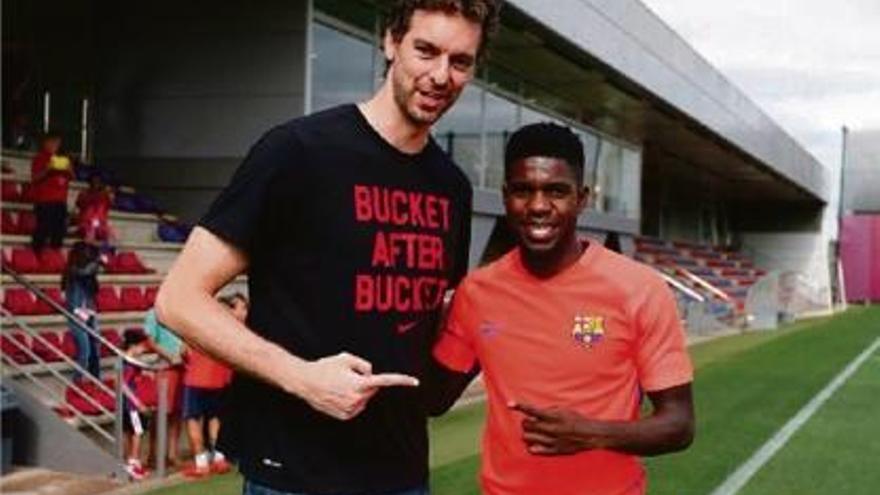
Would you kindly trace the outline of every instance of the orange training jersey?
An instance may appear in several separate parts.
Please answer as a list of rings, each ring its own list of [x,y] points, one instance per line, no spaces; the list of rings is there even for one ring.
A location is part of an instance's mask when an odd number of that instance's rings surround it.
[[[524,402],[541,408],[555,406],[574,410],[590,419],[628,421],[637,420],[643,391],[656,391],[691,382],[693,373],[674,298],[664,281],[649,268],[591,242],[579,260],[552,279],[540,280],[525,270],[517,248],[494,263],[467,276],[457,290],[449,320],[435,348],[434,357],[452,370],[467,372],[477,359],[482,367],[488,395],[488,419],[483,438],[481,483],[484,493],[492,495],[641,495],[646,488],[645,473],[637,457],[607,450],[592,450],[568,456],[541,456],[529,454],[522,439],[522,414],[508,409],[509,402]]]

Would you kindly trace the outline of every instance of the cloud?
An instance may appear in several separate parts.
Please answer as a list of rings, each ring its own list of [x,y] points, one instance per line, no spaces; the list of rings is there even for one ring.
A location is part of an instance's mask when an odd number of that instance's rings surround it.
[[[703,0],[642,0],[660,17],[822,162],[828,166],[839,163],[839,129],[842,124],[861,129],[880,128],[880,28],[880,0],[849,0],[838,2],[823,0],[741,0],[737,2],[707,2]]]

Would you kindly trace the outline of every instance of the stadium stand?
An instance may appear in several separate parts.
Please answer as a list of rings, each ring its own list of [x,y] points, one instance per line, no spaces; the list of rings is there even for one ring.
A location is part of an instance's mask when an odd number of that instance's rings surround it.
[[[636,238],[635,259],[647,264],[667,275],[704,297],[710,302],[710,311],[717,317],[731,321],[743,313],[749,288],[766,272],[755,267],[752,261],[742,254],[720,247],[680,241],[669,241],[646,237]]]

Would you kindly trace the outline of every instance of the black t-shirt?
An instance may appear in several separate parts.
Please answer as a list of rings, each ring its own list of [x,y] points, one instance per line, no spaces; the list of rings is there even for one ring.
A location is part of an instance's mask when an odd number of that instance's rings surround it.
[[[355,105],[347,105],[293,120],[268,132],[255,145],[200,224],[244,251],[249,259],[248,280],[251,305],[247,323],[253,331],[308,361],[346,351],[372,362],[374,372],[399,372],[422,378],[426,372],[445,290],[457,284],[467,270],[472,192],[466,177],[432,139],[419,154],[404,154],[385,141],[369,124]],[[246,375],[236,374],[230,392],[230,402],[221,434],[221,449],[238,458],[244,476],[280,490],[320,493],[379,493],[416,486],[427,481],[428,453],[424,389],[396,387],[380,390],[362,414],[350,421],[339,421],[316,411],[300,399]]]

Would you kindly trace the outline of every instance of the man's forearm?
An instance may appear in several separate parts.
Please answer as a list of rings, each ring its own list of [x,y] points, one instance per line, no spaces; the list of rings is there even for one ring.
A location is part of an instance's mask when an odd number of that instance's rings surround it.
[[[447,412],[455,403],[470,383],[480,372],[480,367],[475,365],[470,371],[463,373],[452,371],[432,358],[424,381],[426,408],[427,413],[431,416],[438,416]]]
[[[689,446],[693,437],[693,432],[689,422],[672,417],[664,417],[653,416],[631,422],[617,422],[590,420],[585,419],[575,424],[575,434],[583,443],[585,447],[590,449],[599,448],[640,456],[654,456],[682,450]]]
[[[237,319],[210,295],[195,290],[183,291],[170,286],[159,292],[156,305],[157,315],[162,323],[178,332],[186,341],[221,359],[236,368],[299,396],[303,396],[302,368],[305,362],[277,345],[258,336]]]
[[[587,418],[575,411],[556,407],[540,408],[524,403],[510,403],[511,408],[525,415],[522,421],[523,439],[530,452],[539,455],[566,455],[588,450],[601,449],[612,450],[632,455],[651,456],[682,450],[691,444],[695,428],[691,388],[689,383],[662,390],[647,393],[654,407],[653,415],[633,421],[606,421]]]

